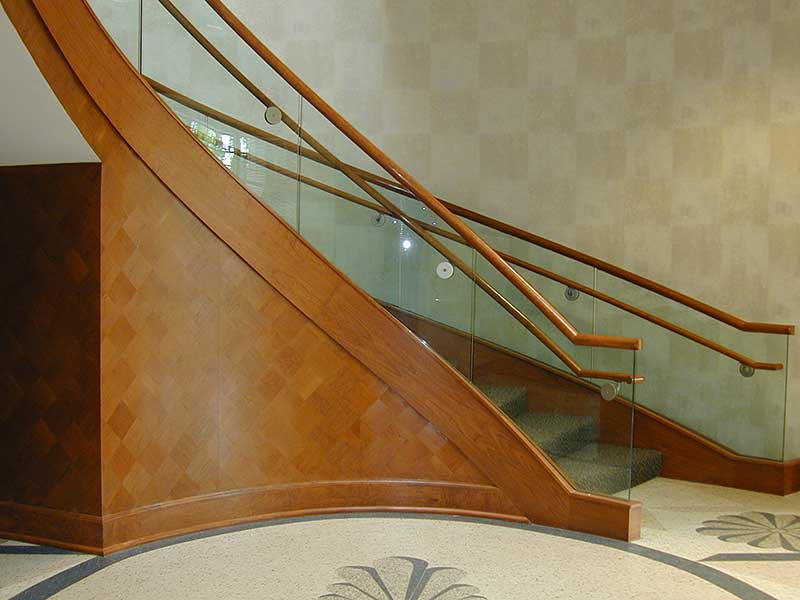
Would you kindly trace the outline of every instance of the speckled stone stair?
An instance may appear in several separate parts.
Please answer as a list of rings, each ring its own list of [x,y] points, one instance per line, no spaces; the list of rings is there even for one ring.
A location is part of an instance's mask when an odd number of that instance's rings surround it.
[[[485,385],[478,385],[479,389],[499,408],[511,417],[514,418],[527,412],[527,389],[521,386]]]
[[[502,410],[508,414],[526,435],[554,459],[579,488],[592,492],[612,495],[626,489],[630,482],[635,486],[658,476],[662,467],[662,455],[659,451],[634,448],[632,468],[629,473],[630,452],[629,447],[597,443],[598,431],[596,418],[588,416],[579,416],[556,413],[541,413],[527,410],[527,391],[524,387],[509,385],[480,385],[480,389]]]
[[[628,488],[630,476],[631,485],[636,486],[660,475],[662,467],[662,454],[656,450],[634,448],[632,466],[630,474],[628,464],[631,450],[627,447],[607,444],[592,443],[567,457],[556,457],[556,461],[579,488],[594,492],[612,495]]]

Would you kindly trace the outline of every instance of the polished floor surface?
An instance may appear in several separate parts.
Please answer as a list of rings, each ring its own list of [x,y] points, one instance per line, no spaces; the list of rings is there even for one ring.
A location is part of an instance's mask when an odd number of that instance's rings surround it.
[[[646,502],[645,527],[641,541],[630,544],[558,530],[469,519],[406,515],[340,515],[254,524],[157,543],[101,559],[10,542],[0,545],[0,598],[116,599],[197,598],[376,600],[501,600],[543,598],[619,598],[688,599],[757,598],[800,599],[800,493],[785,498],[657,478],[635,489],[633,496]]]

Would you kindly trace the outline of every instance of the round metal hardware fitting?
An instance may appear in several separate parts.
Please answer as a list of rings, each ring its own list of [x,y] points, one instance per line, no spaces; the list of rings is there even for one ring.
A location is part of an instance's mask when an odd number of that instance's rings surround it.
[[[744,377],[747,378],[753,377],[755,373],[755,369],[751,366],[743,364],[740,364],[739,369],[740,374]]]
[[[386,222],[386,215],[382,213],[375,213],[373,217],[372,216],[372,221],[375,226],[380,227],[384,226]]]
[[[436,268],[436,272],[437,276],[441,279],[446,280],[452,277],[454,273],[454,269],[452,264],[446,261],[443,261],[438,264]]]
[[[280,109],[276,106],[272,106],[267,108],[265,112],[264,117],[267,123],[271,125],[276,125],[282,122],[282,113]]]
[[[564,292],[565,298],[569,301],[576,301],[580,296],[580,292],[574,288],[570,287],[566,287]]]
[[[601,396],[605,401],[610,401],[614,399],[618,396],[620,387],[619,383],[615,382],[607,382],[601,386],[600,390]]]

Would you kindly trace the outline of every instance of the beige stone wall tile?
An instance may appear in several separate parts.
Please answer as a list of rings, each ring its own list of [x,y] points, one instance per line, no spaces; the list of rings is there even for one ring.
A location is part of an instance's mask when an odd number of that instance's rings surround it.
[[[718,79],[721,75],[724,58],[724,37],[721,29],[707,29],[697,31],[676,33],[674,40],[675,64],[675,78],[683,80],[693,80],[707,81],[713,79]]]
[[[513,133],[515,134],[480,134],[480,178],[496,179],[507,178],[527,180],[528,156],[528,134]]]
[[[673,31],[673,20],[674,6],[672,0],[626,0],[624,16],[626,31],[631,32],[655,32],[664,33]]]
[[[465,42],[438,42],[431,44],[431,88],[435,90],[450,91],[478,88],[478,78],[479,66],[478,53],[479,49],[477,44]]]
[[[529,2],[528,29],[528,39],[537,39],[543,34],[555,34],[562,37],[572,37],[576,34],[577,11],[576,0],[541,0],[534,2]]]
[[[384,56],[383,68],[384,88],[388,90],[409,90],[430,89],[431,57],[431,48],[429,44],[423,43],[390,43],[383,47]]]
[[[432,92],[431,97],[431,130],[432,134],[455,133],[468,134],[477,130],[479,116],[478,103],[478,95],[471,91],[455,91],[451,92]]]
[[[724,93],[722,80],[705,82],[675,82],[673,89],[673,118],[675,127],[703,127],[721,125],[723,113],[722,109]]]
[[[771,172],[774,177],[800,177],[800,123],[791,125],[785,124],[773,125],[770,132],[771,156]]]
[[[578,44],[574,38],[566,38],[553,34],[544,34],[540,37],[528,43],[528,84],[531,89],[544,90],[554,87],[573,85],[577,79],[577,52]]]
[[[576,118],[577,110],[576,101],[577,91],[573,86],[563,86],[528,91],[526,117],[528,130],[533,133],[552,131],[576,132]]]
[[[706,298],[714,297],[719,293],[720,273],[723,252],[721,244],[721,233],[718,225],[690,224],[672,226],[672,250],[671,257],[673,277],[672,283],[680,289],[692,289],[695,297]]]
[[[772,192],[769,179],[761,173],[749,174],[743,170],[724,177],[722,181],[722,193],[720,205],[720,221],[721,225],[756,224],[765,224],[770,221],[769,207]],[[759,266],[763,269],[763,263]]]
[[[673,89],[671,85],[663,83],[643,83],[627,86],[625,93],[625,125],[628,130],[635,131],[640,130],[644,131],[655,129],[671,129],[673,125],[674,101]]]
[[[383,133],[387,134],[398,133],[429,133],[431,129],[431,94],[427,91],[414,91],[399,90],[385,92],[383,96],[383,117],[384,129]]]
[[[576,222],[576,185],[574,177],[565,177],[554,175],[560,171],[556,170],[545,175],[530,180],[528,184],[529,199],[528,204],[530,213],[526,221],[532,225],[537,224],[545,226],[558,226],[546,230],[556,233],[561,240],[562,233]]]
[[[623,192],[624,196],[624,206],[622,218],[625,226],[625,235],[642,227],[646,229],[655,226],[666,227],[670,217],[670,208],[672,204],[672,182],[670,178],[653,178],[639,177],[626,179]]]
[[[713,127],[709,128],[679,129],[674,132],[673,141],[673,164],[675,176],[681,178],[713,178],[722,176],[723,154],[723,133],[721,128]]]
[[[770,0],[771,8],[770,14],[772,21],[784,21],[796,18],[800,18],[800,0]]]
[[[528,60],[527,48],[510,42],[482,42],[479,48],[479,85],[481,89],[496,88],[527,88]]]
[[[720,218],[720,206],[722,199],[722,187],[720,179],[675,179],[673,183],[673,192],[670,216],[670,223],[677,226],[705,225],[710,227],[718,225]]]
[[[527,176],[530,181],[549,181],[554,177],[575,179],[577,172],[577,153],[576,138],[574,134],[567,132],[552,131],[552,132],[529,133],[527,146],[528,154]],[[574,197],[566,199],[571,203],[575,201]]]
[[[671,130],[657,129],[636,129],[627,131],[626,136],[627,157],[626,176],[629,180],[651,179],[666,180],[672,180],[673,174],[673,134]]]
[[[644,32],[627,35],[625,39],[626,47],[626,82],[634,83],[671,82],[674,72],[674,62],[675,58],[674,45],[674,36],[670,33],[662,33]]]
[[[382,39],[389,41],[414,42],[431,42],[431,25],[432,3],[428,0],[383,0],[382,5],[383,9],[382,13],[383,19],[382,28],[383,32]]]
[[[478,36],[480,41],[502,41],[513,40],[517,42],[521,42],[527,39],[528,31],[528,20],[530,16],[529,0],[479,0]]]
[[[735,126],[741,123],[751,122],[767,125],[770,121],[770,88],[768,80],[763,76],[741,77],[732,77],[724,81],[722,85],[722,94],[721,117],[723,123]]]
[[[771,67],[772,57],[772,48],[771,31],[769,23],[746,23],[739,26],[732,26],[725,28],[723,36],[723,49],[724,55],[722,73],[724,77],[739,77],[767,73]]]
[[[600,181],[619,179],[625,176],[627,154],[625,133],[618,131],[607,132],[589,133],[582,132],[577,135],[578,151],[578,174],[581,179],[594,179]]]
[[[618,231],[617,235],[622,235],[622,223],[624,222],[626,203],[625,184],[621,181],[610,181],[604,182],[598,181],[578,180],[576,188],[576,199],[579,209],[576,213],[576,223],[580,225],[609,226],[617,226]]]
[[[601,85],[590,84],[580,86],[580,90],[577,96],[576,115],[576,126],[578,131],[586,132],[601,131],[623,131],[625,124],[626,116],[625,87],[621,85]]]
[[[578,78],[581,83],[608,84],[618,84],[624,82],[626,75],[626,43],[625,36],[621,36],[580,39],[578,46]]]
[[[626,0],[577,0],[576,27],[578,37],[603,37],[623,33],[625,29],[625,16]]]
[[[432,191],[451,201],[468,206],[477,206],[480,175],[480,171],[476,167],[480,162],[480,137],[474,133],[467,134],[435,134],[431,136],[431,156],[430,179]]]
[[[478,0],[431,0],[431,38],[432,42],[443,41],[476,41],[478,36]]]
[[[770,181],[770,194],[766,209],[768,223],[778,225],[785,225],[789,224],[800,225],[800,182],[800,178],[792,177],[772,177]],[[765,210],[763,203],[759,209]]]
[[[507,133],[520,132],[526,127],[527,121],[528,94],[526,89],[513,89],[507,90],[489,89],[480,91],[478,104],[471,120],[473,126],[477,125],[480,132],[493,133]]]
[[[338,89],[358,89],[383,90],[383,60],[382,45],[377,43],[363,44],[352,42],[339,42],[334,43],[333,50],[336,65],[335,76],[335,84]]]

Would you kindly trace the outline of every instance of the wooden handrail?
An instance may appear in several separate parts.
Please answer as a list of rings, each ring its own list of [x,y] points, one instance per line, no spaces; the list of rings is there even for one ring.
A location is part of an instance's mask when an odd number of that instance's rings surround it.
[[[335,127],[424,204],[433,211],[521,292],[532,303],[575,345],[639,350],[642,344],[640,339],[616,336],[606,336],[581,332],[523,277],[503,259],[479,236],[439,200],[356,129],[326,102],[256,37],[220,0],[205,0],[217,14],[255,53]],[[336,163],[336,167],[379,202],[385,204],[365,187],[366,182],[357,171],[340,162],[321,145],[307,138],[304,130],[300,127],[296,132],[327,159]],[[244,76],[224,58],[220,59],[218,51],[205,39],[205,45],[188,27],[187,29],[244,87],[252,86]],[[160,0],[165,7],[170,4],[169,0]],[[290,120],[283,119],[293,129]],[[261,100],[263,95],[254,94]]]
[[[695,342],[754,369],[776,371],[785,367],[780,363],[769,363],[757,361],[677,325],[580,283],[504,252],[498,251],[499,255],[510,263],[579,291]],[[192,99],[154,80],[147,78],[148,82],[161,94],[187,107],[226,125],[294,153],[301,153],[306,157],[327,166],[331,166],[318,153],[225,114]],[[359,197],[286,168],[242,152],[235,148],[224,149],[270,170],[366,208],[385,214],[396,216],[384,209],[381,205],[372,203]],[[412,219],[420,226],[438,236],[463,244],[464,240],[452,232],[416,219]]]
[[[449,261],[477,284],[488,295],[531,333],[575,374],[580,377],[616,381],[631,384],[639,384],[644,382],[644,377],[618,372],[585,369],[562,349],[545,333],[488,282],[463,261],[445,245],[426,235],[424,239]],[[402,211],[389,211],[384,207],[354,195],[251,154],[242,152],[240,148],[217,146],[218,150],[233,154],[282,175],[366,208],[403,220],[409,220],[422,230],[453,240],[461,244],[467,245],[460,237],[453,233],[406,216]]]
[[[457,215],[503,233],[595,268],[690,308],[744,332],[773,334],[796,335],[795,325],[749,322],[653,281],[589,255],[440,198],[441,202]],[[299,154],[316,162],[335,168],[318,153],[308,148],[267,132],[202,104],[152,79],[147,79],[158,92],[202,113],[274,145]],[[385,189],[412,199],[416,199],[413,193],[391,180],[357,167],[352,167],[363,179]],[[748,365],[764,364],[751,361]],[[497,252],[502,257],[503,253]]]

